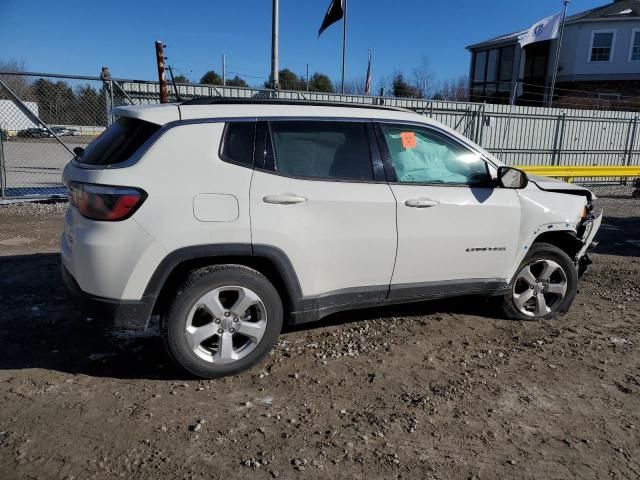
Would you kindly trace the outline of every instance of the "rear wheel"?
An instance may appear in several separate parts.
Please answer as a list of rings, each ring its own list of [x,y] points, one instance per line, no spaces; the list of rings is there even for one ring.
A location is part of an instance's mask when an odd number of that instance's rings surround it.
[[[221,265],[209,267],[193,272],[179,290],[162,323],[162,333],[168,352],[179,365],[194,375],[204,378],[214,378],[236,374],[257,364],[267,355],[276,342],[282,326],[283,316],[281,299],[272,284],[260,273],[250,268],[238,265]]]
[[[553,245],[544,243],[533,244],[530,251],[521,264],[511,283],[511,288],[503,298],[503,311],[507,317],[518,320],[527,320],[548,319],[566,312],[574,301],[578,284],[578,273],[575,265],[566,253]]]

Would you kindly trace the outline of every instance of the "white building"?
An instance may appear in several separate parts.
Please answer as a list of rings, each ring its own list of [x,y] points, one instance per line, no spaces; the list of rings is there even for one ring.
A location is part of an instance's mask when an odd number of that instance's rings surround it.
[[[39,125],[33,122],[29,116],[23,112],[13,100],[0,99],[0,129],[11,132],[31,128],[38,127]],[[37,116],[39,112],[37,102],[23,102],[30,111]]]

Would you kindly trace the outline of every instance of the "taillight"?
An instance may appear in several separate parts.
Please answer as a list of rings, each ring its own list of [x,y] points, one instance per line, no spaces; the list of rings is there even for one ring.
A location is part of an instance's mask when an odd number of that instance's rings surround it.
[[[78,209],[81,215],[90,219],[104,221],[119,221],[124,220],[132,216],[145,200],[147,196],[143,190],[130,187],[126,187],[99,185],[76,182],[70,182],[68,185],[70,204]]]

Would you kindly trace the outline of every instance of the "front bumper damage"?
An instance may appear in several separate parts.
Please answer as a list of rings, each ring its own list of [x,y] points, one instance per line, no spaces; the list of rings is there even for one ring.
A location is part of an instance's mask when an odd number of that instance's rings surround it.
[[[583,245],[576,255],[575,260],[580,278],[584,274],[588,267],[593,263],[586,252],[598,246],[597,242],[594,242],[594,238],[600,229],[603,217],[603,212],[602,210],[596,215],[591,214],[589,218],[584,222],[580,229],[578,238]]]
[[[601,226],[603,215],[603,211],[601,211],[595,215],[592,214],[583,224],[580,230],[579,240],[584,244],[575,257],[578,260],[585,255],[588,250],[593,246],[596,246],[593,241]]]

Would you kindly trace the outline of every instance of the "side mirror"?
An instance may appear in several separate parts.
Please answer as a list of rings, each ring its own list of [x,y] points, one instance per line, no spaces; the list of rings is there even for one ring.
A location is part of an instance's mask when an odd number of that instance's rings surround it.
[[[84,148],[78,146],[73,149],[73,153],[78,157],[80,157],[84,152]]]
[[[527,175],[524,171],[514,168],[506,166],[502,166],[498,168],[497,177],[499,186],[503,188],[514,189],[524,189],[528,184],[528,179]]]

